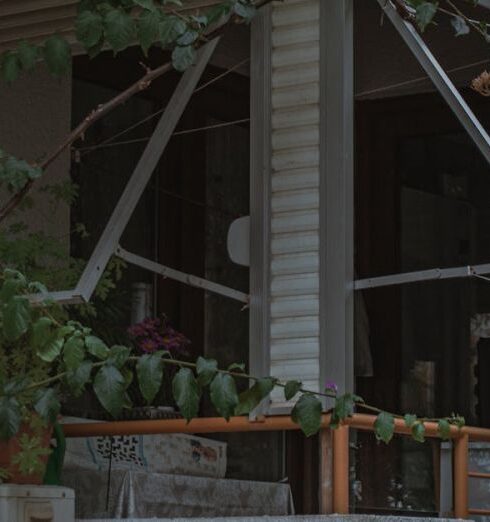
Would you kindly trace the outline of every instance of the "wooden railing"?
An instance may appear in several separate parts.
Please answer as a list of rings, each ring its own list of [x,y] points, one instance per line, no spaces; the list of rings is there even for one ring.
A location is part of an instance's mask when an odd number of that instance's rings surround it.
[[[183,419],[123,421],[100,423],[64,424],[65,437],[107,436],[182,433],[220,433],[299,430],[299,426],[291,420],[290,416],[270,416],[251,421],[246,417],[233,417],[228,422],[221,418],[197,418],[188,423]],[[330,416],[326,413],[322,418],[321,436],[324,442],[320,446],[322,451],[321,465],[324,475],[331,476],[331,480],[321,480],[323,489],[320,493],[322,513],[332,512],[346,515],[349,511],[349,430],[354,429],[374,432],[374,424],[376,417],[372,415],[356,414],[349,418],[337,429],[329,430]],[[490,510],[472,508],[468,506],[468,478],[490,479],[490,473],[470,472],[468,468],[468,450],[470,441],[490,442],[490,429],[470,427],[458,428],[452,425],[449,435],[454,444],[453,476],[454,494],[454,517],[459,518],[466,518],[470,515],[490,515]],[[425,422],[425,436],[431,438],[440,438],[437,423]],[[395,419],[395,434],[410,436],[411,432],[402,419]]]

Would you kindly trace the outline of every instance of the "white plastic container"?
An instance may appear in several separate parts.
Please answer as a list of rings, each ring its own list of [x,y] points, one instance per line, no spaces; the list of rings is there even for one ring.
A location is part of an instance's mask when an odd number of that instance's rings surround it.
[[[0,484],[0,522],[75,522],[75,498],[74,491],[68,488],[53,486],[39,486],[8,484]]]

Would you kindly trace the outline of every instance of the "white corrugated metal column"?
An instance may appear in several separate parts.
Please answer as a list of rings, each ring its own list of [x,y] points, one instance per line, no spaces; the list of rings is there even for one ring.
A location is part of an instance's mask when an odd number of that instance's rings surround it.
[[[342,389],[350,386],[352,311],[349,283],[352,277],[352,82],[351,0],[286,0],[274,4],[255,26],[254,41],[261,41],[263,55],[268,56],[252,74],[255,95],[263,88],[266,94],[261,107],[252,105],[252,143],[256,143],[252,157],[252,202],[261,195],[262,229],[252,227],[252,267],[253,274],[254,250],[263,254],[254,258],[262,263],[262,290],[260,298],[262,318],[261,341],[251,353],[252,369],[284,379],[300,379],[306,388],[317,391],[323,389],[326,378],[337,381]],[[252,340],[257,332],[257,308],[252,284]],[[287,406],[279,389],[273,397],[273,407],[278,409]],[[257,132],[262,132],[262,147],[258,141]],[[267,242],[261,251],[259,237]],[[252,203],[252,222],[255,208]]]
[[[308,389],[318,390],[320,373],[320,294],[319,290],[320,220],[320,25],[320,0],[288,0],[273,5],[272,18],[272,97],[271,244],[270,287],[270,373],[282,379],[300,379]],[[284,401],[280,389],[275,398],[278,406]]]

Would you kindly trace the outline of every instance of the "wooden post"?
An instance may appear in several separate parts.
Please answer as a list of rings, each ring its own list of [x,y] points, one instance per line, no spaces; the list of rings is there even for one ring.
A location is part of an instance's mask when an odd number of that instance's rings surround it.
[[[333,513],[333,449],[332,430],[328,428],[320,430],[319,437],[319,513],[324,515]]]
[[[349,514],[349,427],[345,424],[333,430],[333,509],[335,513],[342,514]]]
[[[454,516],[457,518],[464,519],[468,517],[468,452],[469,438],[468,434],[464,434],[454,440]]]

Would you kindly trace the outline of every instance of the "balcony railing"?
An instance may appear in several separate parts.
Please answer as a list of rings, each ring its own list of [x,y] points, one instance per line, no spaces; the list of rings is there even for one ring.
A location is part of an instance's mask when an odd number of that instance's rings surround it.
[[[251,421],[246,417],[233,417],[228,422],[221,418],[197,418],[188,423],[184,419],[123,421],[100,423],[64,424],[65,436],[71,437],[109,436],[181,433],[221,433],[299,430],[299,426],[288,416],[270,416]],[[374,424],[376,417],[372,415],[356,414],[346,420],[338,429],[329,430],[330,415],[326,414],[322,416],[321,443],[321,466],[325,480],[321,481],[320,503],[322,512],[326,514],[330,512],[345,514],[349,514],[349,430],[354,429],[374,432]],[[468,468],[468,456],[469,442],[490,442],[490,429],[451,426],[449,436],[454,446],[453,474],[454,494],[454,517],[466,519],[470,515],[490,515],[490,509],[476,509],[468,506],[468,481],[470,477],[485,480],[490,479],[490,473],[470,472]],[[431,438],[440,438],[437,423],[425,422],[425,436]],[[410,436],[411,432],[402,419],[395,419],[395,434]]]

